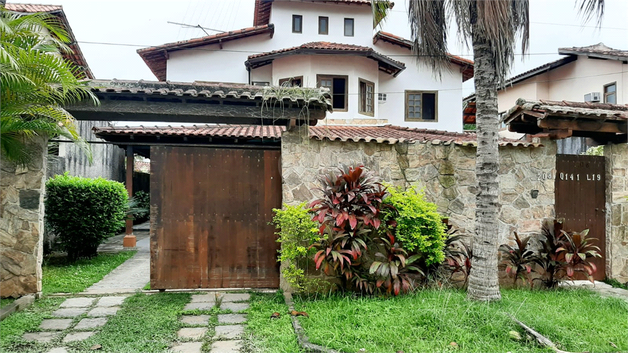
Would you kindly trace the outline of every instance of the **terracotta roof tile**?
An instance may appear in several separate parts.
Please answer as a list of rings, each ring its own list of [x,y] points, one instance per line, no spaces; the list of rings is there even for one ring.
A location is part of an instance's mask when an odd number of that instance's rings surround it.
[[[621,50],[612,48],[607,46],[602,43],[599,43],[594,45],[583,47],[559,48],[559,54],[568,55],[586,55],[592,57],[607,59],[612,59],[617,60],[624,61],[628,59],[628,50]]]
[[[165,44],[146,48],[138,49],[137,52],[142,58],[151,70],[158,80],[163,81],[167,80],[167,67],[166,63],[168,56],[166,52],[194,48],[207,45],[220,43],[249,37],[262,34],[274,34],[274,24],[264,24],[266,25],[245,28],[237,30],[220,33],[213,35]]]
[[[365,142],[371,142],[387,144],[407,143],[427,143],[448,145],[452,143],[464,146],[476,146],[476,135],[472,133],[457,133],[435,130],[410,128],[387,125],[385,126],[315,126],[309,127],[310,138],[318,140]],[[217,125],[196,126],[164,127],[95,127],[94,131],[100,137],[105,139],[109,136],[126,136],[131,135],[156,136],[160,135],[166,136],[216,137],[249,139],[270,138],[279,139],[285,130],[284,126]],[[502,139],[499,145],[506,146],[537,147],[541,145],[522,141]]]
[[[373,39],[374,45],[379,40],[380,40],[406,48],[412,50],[413,46],[412,41],[396,35],[386,32],[382,31],[378,31],[375,35]],[[449,54],[448,55],[449,60],[454,64],[461,66],[463,69],[463,81],[466,81],[474,76],[474,63],[472,60]]]
[[[250,67],[257,67],[265,65],[269,62],[263,59],[271,60],[284,55],[295,54],[352,54],[365,56],[378,62],[381,70],[396,75],[400,72],[405,69],[405,64],[377,52],[372,48],[364,46],[319,41],[306,43],[299,46],[275,50],[263,53],[250,55],[245,64]]]
[[[76,40],[62,6],[58,5],[25,4],[6,3],[5,8],[10,11],[25,13],[29,13],[46,12],[58,17],[61,25],[67,32],[71,42],[69,46],[73,53],[62,53],[62,57],[78,66],[85,75],[86,78],[94,79],[94,75],[89,67],[85,58]]]

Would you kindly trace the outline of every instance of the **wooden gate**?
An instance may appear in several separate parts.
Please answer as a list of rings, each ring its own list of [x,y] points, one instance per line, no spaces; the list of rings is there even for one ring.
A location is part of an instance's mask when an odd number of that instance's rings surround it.
[[[151,289],[199,288],[276,288],[279,284],[279,265],[276,259],[278,247],[273,226],[268,224],[272,219],[272,208],[281,208],[280,150],[224,149],[188,147],[151,146]]]
[[[589,228],[589,236],[598,240],[593,243],[600,247],[602,257],[593,261],[597,267],[597,271],[593,277],[597,280],[603,280],[605,276],[606,241],[605,214],[605,168],[604,157],[600,156],[568,155],[557,155],[556,165],[555,192],[555,198],[556,218],[563,218],[565,231],[581,231]]]

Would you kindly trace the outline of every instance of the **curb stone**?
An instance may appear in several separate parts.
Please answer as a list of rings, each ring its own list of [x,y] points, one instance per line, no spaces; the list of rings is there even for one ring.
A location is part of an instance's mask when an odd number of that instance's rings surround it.
[[[32,295],[27,295],[20,298],[0,309],[0,321],[4,320],[7,317],[16,312],[21,311],[27,308],[33,304],[37,296],[30,294]]]
[[[294,331],[297,336],[297,340],[299,345],[308,353],[341,353],[329,348],[311,343],[305,333],[298,320],[296,316],[291,316],[292,324]],[[284,297],[286,305],[288,305],[290,311],[295,310],[292,299],[292,294],[288,292],[284,292]]]

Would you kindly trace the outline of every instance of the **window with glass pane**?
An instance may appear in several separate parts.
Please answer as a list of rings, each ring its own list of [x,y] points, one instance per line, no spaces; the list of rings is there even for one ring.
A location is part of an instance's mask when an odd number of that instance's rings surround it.
[[[612,84],[605,85],[604,88],[604,102],[607,103],[613,104],[617,104],[616,95],[616,83],[610,83]]]
[[[293,15],[292,18],[292,32],[295,33],[302,33],[302,16],[300,15]]]
[[[317,75],[318,87],[324,87],[329,89],[331,94],[332,102],[332,106],[334,110],[345,111],[347,110],[347,76],[329,76]]]
[[[329,21],[328,17],[319,16],[319,26],[318,33],[323,35],[327,35],[328,33],[328,27]]]
[[[359,98],[359,113],[373,116],[374,112],[374,85],[372,82],[361,79],[359,81],[360,85]]]
[[[344,35],[347,36],[354,36],[354,19],[352,18],[345,18],[344,21]]]
[[[405,120],[412,121],[437,121],[437,109],[436,104],[437,100],[437,96],[436,92],[406,91],[406,115]]]

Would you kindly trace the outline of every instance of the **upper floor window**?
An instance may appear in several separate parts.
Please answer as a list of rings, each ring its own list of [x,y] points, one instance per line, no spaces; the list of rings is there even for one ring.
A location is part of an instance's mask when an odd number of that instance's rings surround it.
[[[615,83],[611,83],[604,86],[604,103],[617,104],[616,93],[616,83],[614,82]]]
[[[302,83],[303,79],[303,76],[297,76],[299,77],[284,78],[279,80],[279,84],[280,86],[289,87],[303,87]]]
[[[405,121],[413,121],[436,122],[437,121],[437,92],[431,91],[405,91]]]
[[[324,87],[329,88],[332,99],[332,106],[334,110],[339,111],[347,111],[347,105],[348,107],[347,99],[348,93],[347,76],[337,76],[321,75],[317,75],[317,87]]]
[[[374,83],[363,79],[359,79],[359,113],[374,116]]]
[[[344,35],[347,36],[354,36],[354,19],[352,18],[345,18],[344,21]]]
[[[329,21],[329,17],[319,16],[318,21],[318,33],[323,35],[327,35],[328,33]]]
[[[302,16],[300,15],[293,15],[292,18],[292,32],[295,33],[302,33]]]

